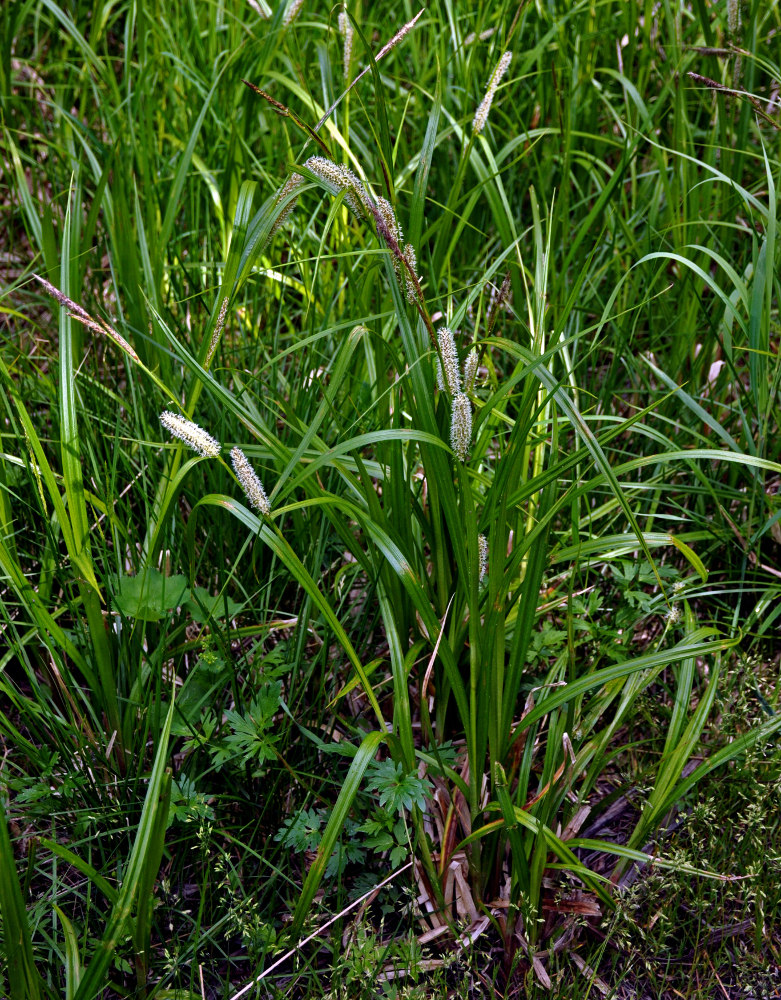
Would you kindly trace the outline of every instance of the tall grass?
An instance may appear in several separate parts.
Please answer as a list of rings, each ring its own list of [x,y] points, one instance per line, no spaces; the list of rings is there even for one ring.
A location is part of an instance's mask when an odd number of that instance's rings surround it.
[[[779,603],[779,481],[775,106],[767,103],[777,11],[752,2],[738,28],[719,7],[585,2],[401,9],[394,21],[366,8],[292,10],[230,2],[158,12],[144,5],[23,0],[0,11],[5,240],[4,430],[0,479],[0,606],[9,646],[0,663],[3,798],[0,893],[8,988],[14,997],[125,995],[223,995],[264,975],[273,958],[352,892],[412,859],[419,933],[446,950],[491,934],[501,941],[506,982],[515,968],[546,984],[546,957],[571,940],[578,911],[595,919],[615,907],[614,885],[651,858],[649,844],[715,769],[775,738],[778,689],[758,688],[763,714],[722,747],[713,721],[741,656],[771,657]],[[200,454],[160,424],[164,410],[203,427],[216,442]],[[627,796],[623,837],[591,836],[620,791]],[[654,862],[699,877],[708,866],[663,857]],[[25,829],[26,863],[11,844]]]

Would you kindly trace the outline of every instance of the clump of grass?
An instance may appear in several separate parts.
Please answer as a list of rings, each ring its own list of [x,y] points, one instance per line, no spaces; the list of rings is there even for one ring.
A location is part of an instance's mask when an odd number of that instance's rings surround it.
[[[0,474],[0,611],[8,647],[1,659],[0,900],[6,942],[5,991],[14,997],[234,993],[255,981],[282,995],[327,995],[343,988],[388,996],[471,988],[587,996],[598,974],[612,986],[642,974],[657,991],[673,981],[639,966],[643,949],[706,971],[699,942],[727,925],[751,967],[773,956],[776,902],[754,876],[773,826],[778,690],[769,671],[779,597],[776,238],[775,171],[762,130],[773,127],[772,82],[772,10],[709,9],[640,18],[632,4],[427,10],[400,27],[381,14],[332,17],[312,4],[175,9],[163,20],[119,2],[101,21],[80,1],[68,8],[30,3],[0,14],[0,88],[7,173],[5,335],[0,350],[5,416]],[[721,813],[711,782],[734,770],[729,796],[744,835],[739,859],[712,834]],[[750,652],[757,685],[728,686]],[[742,33],[741,69],[721,43]],[[681,842],[662,835],[672,813],[681,817]],[[223,441],[249,506],[237,502]],[[411,877],[372,893],[391,868]],[[332,915],[367,892],[358,917]],[[160,446],[160,421],[186,448]],[[629,895],[609,889],[640,870]]]

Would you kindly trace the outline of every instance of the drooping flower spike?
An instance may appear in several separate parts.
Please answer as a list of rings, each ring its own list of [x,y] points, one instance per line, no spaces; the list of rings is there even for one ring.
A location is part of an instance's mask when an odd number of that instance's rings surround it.
[[[343,164],[337,164],[326,157],[320,156],[312,156],[304,164],[310,171],[327,184],[337,191],[345,190],[345,202],[356,217],[362,218],[373,215],[369,197],[362,183],[355,173]]]
[[[268,517],[271,513],[271,507],[266,493],[260,480],[243,451],[235,446],[231,451],[231,461],[238,480],[251,505],[262,514]]]

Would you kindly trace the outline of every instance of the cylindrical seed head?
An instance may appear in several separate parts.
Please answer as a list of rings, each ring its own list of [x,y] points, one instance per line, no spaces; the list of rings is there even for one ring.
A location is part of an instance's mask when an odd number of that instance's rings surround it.
[[[469,392],[473,389],[478,368],[478,350],[473,348],[468,354],[464,362],[464,391]]]
[[[482,583],[487,572],[488,564],[488,542],[487,538],[483,533],[478,536],[479,575],[479,583]]]
[[[509,66],[513,54],[508,51],[502,55],[489,80],[484,97],[477,109],[473,121],[473,131],[475,135],[480,134],[485,127],[496,91]]]
[[[220,455],[221,446],[219,442],[205,431],[198,425],[179,414],[165,410],[160,416],[160,421],[170,434],[180,440],[203,457],[216,457]]]
[[[304,179],[299,173],[293,173],[288,178],[285,183],[279,191],[276,200],[277,204],[281,203],[287,196],[292,194],[297,188],[303,184]],[[292,198],[284,208],[273,225],[269,237],[273,237],[282,226],[292,213],[295,208],[297,202],[297,198]]]
[[[381,196],[376,199],[376,209],[387,231],[400,247],[403,240],[403,234],[395,213],[393,207],[388,200]]]
[[[229,296],[224,296],[212,336],[205,362],[205,368],[209,367],[216,351],[225,323],[229,301]]]
[[[353,41],[354,31],[353,26],[346,12],[342,10],[338,17],[338,24],[339,30],[344,39],[343,60],[343,72],[345,81],[349,83],[350,77],[350,66],[352,58]]]
[[[235,446],[231,451],[231,461],[237,478],[251,505],[266,517],[272,513],[269,501],[262,484],[243,451]]]
[[[416,285],[409,272],[410,270],[419,284],[420,283],[417,271],[417,264],[415,250],[411,243],[407,243],[404,248],[403,255],[409,269],[404,268],[404,281],[407,299],[413,305],[417,300],[418,294]]]
[[[303,0],[291,0],[283,16],[283,27],[288,27],[295,19],[298,15],[303,5]]]
[[[343,164],[336,164],[327,158],[320,156],[312,156],[305,162],[305,166],[313,173],[336,191],[346,190],[345,201],[356,216],[362,218],[371,212],[366,206],[369,200],[366,191],[357,176]]]
[[[465,462],[471,442],[472,428],[472,417],[471,404],[467,396],[463,393],[458,393],[453,398],[451,418],[451,447],[460,461]]]
[[[438,332],[437,337],[440,355],[439,359],[440,363],[437,376],[439,389],[447,388],[448,392],[454,396],[461,391],[459,368],[457,351],[453,334],[449,328],[443,327]]]

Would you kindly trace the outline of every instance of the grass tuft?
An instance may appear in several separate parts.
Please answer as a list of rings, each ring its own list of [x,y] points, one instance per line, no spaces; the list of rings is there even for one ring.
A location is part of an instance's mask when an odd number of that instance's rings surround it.
[[[781,959],[778,834],[781,571],[781,460],[777,208],[777,12],[773,4],[626,4],[615,0],[382,9],[231,0],[159,10],[144,5],[26,0],[0,8],[2,204],[0,555],[0,994],[16,997],[408,997],[771,996]]]

